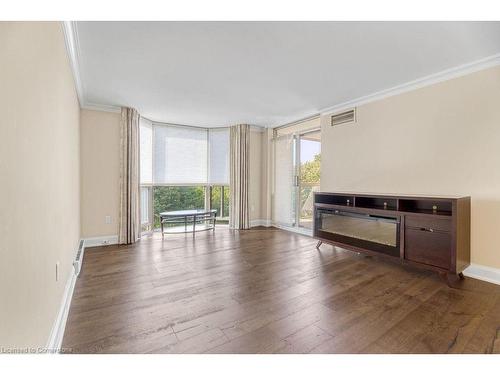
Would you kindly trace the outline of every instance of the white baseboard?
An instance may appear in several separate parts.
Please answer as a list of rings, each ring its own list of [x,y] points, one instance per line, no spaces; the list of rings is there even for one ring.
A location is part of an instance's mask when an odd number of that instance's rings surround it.
[[[251,220],[250,223],[250,227],[254,227],[259,226],[269,227],[272,226],[272,225],[270,220],[261,219],[257,219],[255,220]]]
[[[500,269],[481,265],[475,264],[473,263],[462,272],[466,276],[488,282],[500,285]]]
[[[311,230],[304,228],[291,227],[277,224],[278,223],[274,223],[270,220],[260,219],[256,220],[251,220],[250,223],[250,227],[262,226],[267,227],[273,227],[300,234],[308,236],[312,236],[312,230]]]
[[[76,282],[77,277],[75,270],[73,266],[71,266],[70,271],[70,275],[66,283],[60,307],[51,331],[46,347],[48,354],[55,354],[60,352],[66,324],[71,303],[74,289]]]
[[[85,248],[92,247],[100,246],[104,246],[118,244],[118,235],[114,235],[110,236],[106,236],[96,237],[85,238]]]
[[[273,224],[274,227],[288,231],[295,233],[301,234],[307,236],[312,237],[312,230],[304,228],[291,227],[277,224]]]

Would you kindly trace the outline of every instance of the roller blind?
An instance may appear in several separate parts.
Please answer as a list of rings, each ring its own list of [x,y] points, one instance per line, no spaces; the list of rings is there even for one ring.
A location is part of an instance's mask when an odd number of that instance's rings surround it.
[[[212,184],[225,185],[229,185],[229,129],[225,128],[226,129],[209,129],[208,145],[209,153],[209,176],[208,183]]]
[[[208,177],[208,134],[207,129],[167,125],[154,125],[154,183],[171,184],[206,184]]]
[[[153,127],[151,122],[145,119],[141,118],[140,123],[140,183],[144,184],[148,184],[152,183],[153,171],[152,172],[153,152],[152,138],[153,132]]]

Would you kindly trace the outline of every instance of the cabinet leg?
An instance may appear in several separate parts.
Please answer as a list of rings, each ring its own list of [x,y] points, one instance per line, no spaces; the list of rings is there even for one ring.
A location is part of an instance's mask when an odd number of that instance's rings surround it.
[[[455,288],[459,286],[459,282],[464,279],[464,277],[462,273],[457,274],[444,272],[440,272],[440,276],[443,281],[451,288]]]
[[[317,243],[316,248],[317,249],[319,250],[321,245],[322,245],[322,241],[320,239]]]

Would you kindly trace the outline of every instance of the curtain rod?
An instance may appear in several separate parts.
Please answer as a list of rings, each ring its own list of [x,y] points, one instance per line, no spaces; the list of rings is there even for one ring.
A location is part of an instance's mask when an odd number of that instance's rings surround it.
[[[207,129],[205,130],[212,129],[223,129],[228,128],[231,126],[211,127],[207,127],[191,125],[179,124],[173,123],[169,123],[158,121],[154,121],[144,116],[141,116],[141,118],[143,118],[152,123],[160,125],[167,125],[181,127],[193,128],[200,129]]]
[[[231,126],[208,127],[180,124],[161,122],[159,121],[154,121],[144,116],[140,117],[143,118],[152,123],[160,125],[171,126],[183,127],[201,129],[209,130],[212,129],[229,129]],[[251,129],[258,129],[259,131],[263,131],[267,128],[255,125],[249,125]]]

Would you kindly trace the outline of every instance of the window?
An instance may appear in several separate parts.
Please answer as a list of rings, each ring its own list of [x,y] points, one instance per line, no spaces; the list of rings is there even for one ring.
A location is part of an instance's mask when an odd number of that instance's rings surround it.
[[[141,195],[141,223],[143,231],[159,228],[159,213],[165,211],[202,208],[210,209],[217,209],[217,222],[228,223],[229,212],[229,128],[218,128],[212,129],[153,123],[145,119],[141,119],[140,126],[140,173]]]
[[[230,192],[228,186],[210,186],[210,208],[217,210],[216,216],[218,222],[229,222],[229,206]]]
[[[160,212],[169,211],[193,209],[205,208],[205,186],[156,186],[153,188],[154,204],[154,228],[160,228],[159,216]]]
[[[141,207],[140,211],[141,225],[141,230],[144,231],[152,230],[150,216],[151,218],[151,187],[146,186],[141,186],[140,191],[140,201]]]

